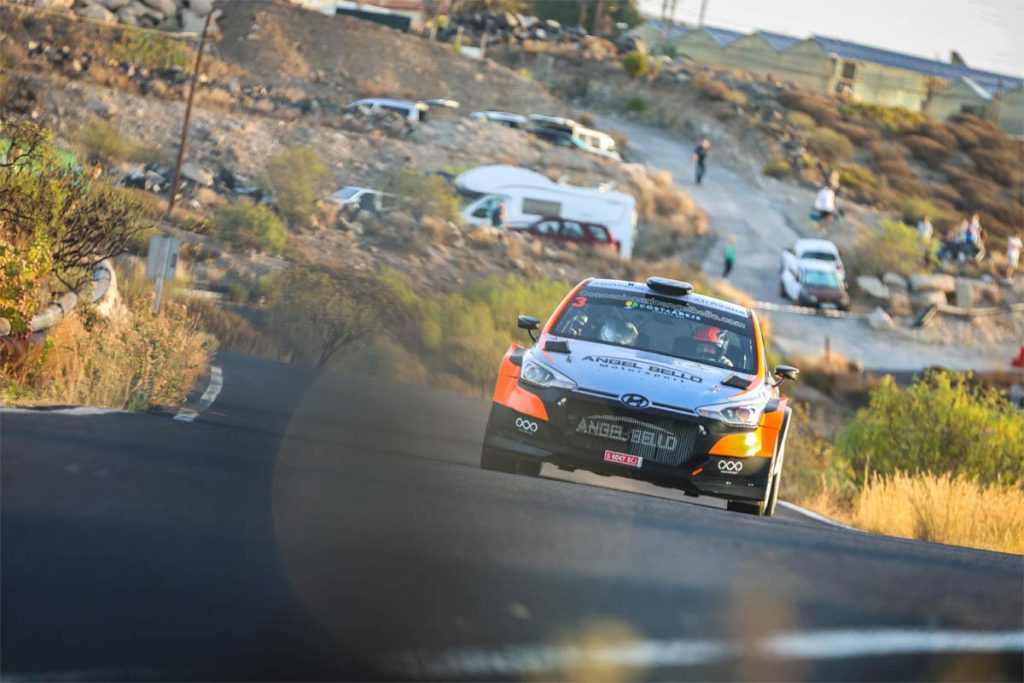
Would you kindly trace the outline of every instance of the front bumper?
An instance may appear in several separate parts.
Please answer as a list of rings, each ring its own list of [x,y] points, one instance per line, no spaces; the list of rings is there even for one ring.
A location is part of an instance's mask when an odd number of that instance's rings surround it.
[[[600,402],[587,397],[589,406],[615,412],[619,419],[650,425],[654,420],[665,426],[670,419],[683,432],[692,433],[693,438],[672,458],[662,457],[656,449],[626,440],[583,434],[573,427],[577,419],[573,413],[578,397],[572,392],[561,390],[531,389],[544,403],[548,419],[544,420],[493,402],[483,448],[520,459],[547,462],[562,468],[586,470],[600,475],[628,477],[661,486],[680,489],[691,495],[705,495],[741,501],[759,501],[765,497],[773,458],[737,452],[721,452],[722,436],[744,435],[744,430],[727,428],[717,422],[698,417],[683,417],[651,411],[626,411],[615,401]],[[638,467],[605,460],[606,451],[644,457]]]

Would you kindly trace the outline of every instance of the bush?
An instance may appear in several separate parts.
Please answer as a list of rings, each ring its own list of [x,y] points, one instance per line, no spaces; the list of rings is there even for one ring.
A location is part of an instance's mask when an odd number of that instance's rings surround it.
[[[397,196],[400,205],[418,217],[429,215],[445,221],[460,221],[458,196],[453,188],[440,176],[423,174],[411,169],[404,168],[391,174],[385,181],[384,186],[385,190]]]
[[[1014,145],[1009,147],[995,148],[977,148],[972,151],[970,156],[980,174],[1008,188],[1019,189],[1022,183],[1022,168],[1024,168],[1024,159],[1021,154],[1021,149],[1019,145]]]
[[[933,166],[939,166],[948,156],[951,150],[940,143],[927,137],[916,135],[910,135],[902,138],[902,142],[911,149],[915,157]]]
[[[787,90],[782,93],[781,98],[782,103],[790,109],[806,113],[813,117],[820,126],[832,127],[841,117],[834,100],[825,96],[799,90]]]
[[[939,205],[926,197],[909,197],[902,202],[900,208],[904,222],[910,225],[914,225],[924,216],[929,216],[932,223],[945,225],[954,219],[953,213],[945,207]]]
[[[789,124],[796,128],[808,130],[813,129],[816,125],[815,119],[807,113],[800,111],[791,111],[786,114],[785,119]]]
[[[75,142],[83,147],[89,157],[107,161],[133,161],[141,163],[159,163],[163,158],[162,152],[157,148],[147,145],[137,138],[123,135],[115,125],[103,119],[93,118],[82,124],[74,135]]]
[[[871,122],[892,133],[900,134],[918,129],[926,119],[923,114],[898,107],[890,107],[860,103],[849,102],[840,107],[845,119],[857,122]]]
[[[918,242],[915,229],[904,223],[883,218],[879,229],[865,231],[847,252],[847,259],[853,270],[859,274],[871,274],[880,276],[889,271],[896,272],[908,276],[918,271],[923,257],[922,245]]]
[[[167,70],[175,67],[187,68],[193,60],[193,51],[183,40],[172,38],[162,33],[127,28],[111,49],[111,58],[150,70]]]
[[[931,139],[945,148],[951,151],[957,146],[958,142],[957,138],[949,129],[946,125],[927,119],[925,119],[916,131],[917,134]]]
[[[1024,483],[1024,461],[1020,457],[1020,448],[1024,440],[1024,415],[993,389],[971,385],[968,375],[936,371],[902,390],[888,376],[872,394],[868,407],[860,410],[838,440],[837,447],[856,472],[868,471],[891,475],[901,470],[962,476],[988,484],[1020,486]]]
[[[214,229],[222,237],[243,248],[251,248],[276,254],[281,253],[286,245],[286,232],[284,224],[276,214],[264,205],[256,205],[245,199],[237,203],[220,209],[213,220]]]
[[[846,136],[854,143],[860,147],[881,139],[881,134],[877,128],[846,121],[836,121],[831,127],[838,132]]]
[[[183,402],[197,377],[206,370],[213,348],[210,338],[198,332],[185,307],[173,302],[165,302],[159,315],[152,314],[150,301],[146,298],[131,302],[131,315],[111,320],[92,319],[84,309],[54,327],[43,344],[30,350],[28,360],[19,367],[4,368],[4,380],[10,385],[3,402],[39,405],[81,405],[133,410],[141,410],[155,405],[168,406]]]
[[[634,96],[626,100],[624,107],[625,111],[640,113],[647,110],[647,103],[642,97]]]
[[[288,224],[295,229],[306,227],[317,209],[316,203],[329,187],[331,177],[328,167],[311,146],[302,146],[288,149],[283,153],[272,157],[267,161],[264,176],[264,184],[273,194],[274,200]]]
[[[282,354],[271,339],[257,328],[245,317],[222,307],[214,301],[198,298],[187,300],[186,305],[189,315],[196,321],[197,327],[216,338],[219,349],[276,359]]]
[[[874,203],[878,201],[879,194],[878,192],[879,182],[869,169],[861,165],[853,163],[848,163],[839,166],[837,169],[839,173],[841,187],[852,194],[857,200],[869,203]]]
[[[779,157],[775,157],[765,163],[762,170],[763,174],[772,177],[779,178],[789,176],[792,172],[792,168],[790,164],[785,158]]]
[[[648,55],[639,51],[633,51],[626,54],[622,57],[621,62],[623,69],[630,78],[638,78],[648,73],[650,66],[650,61]]]
[[[576,118],[578,122],[582,125],[586,127],[594,128],[596,125],[596,119],[592,113],[586,112],[581,112]]]
[[[853,146],[849,139],[843,135],[827,128],[818,127],[807,132],[807,145],[810,150],[826,162],[831,163],[847,158],[853,154]]]
[[[740,106],[745,106],[747,102],[747,98],[745,94],[730,87],[726,84],[714,78],[702,73],[696,73],[691,79],[691,83],[701,94],[705,98],[712,101],[719,101],[728,102]]]

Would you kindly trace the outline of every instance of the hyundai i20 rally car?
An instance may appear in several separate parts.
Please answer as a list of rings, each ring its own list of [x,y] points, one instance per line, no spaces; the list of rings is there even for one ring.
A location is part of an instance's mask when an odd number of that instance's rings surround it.
[[[683,490],[688,494],[726,498],[730,510],[760,515],[773,515],[777,501],[791,411],[777,389],[782,380],[796,378],[797,369],[780,365],[770,374],[759,321],[753,310],[695,293],[688,283],[652,277],[645,283],[587,279],[571,290],[536,338],[537,318],[519,317],[519,327],[527,330],[534,342],[529,349],[513,344],[501,362],[481,456],[483,469],[537,475],[545,462],[567,470],[582,469],[605,475],[625,476]]]

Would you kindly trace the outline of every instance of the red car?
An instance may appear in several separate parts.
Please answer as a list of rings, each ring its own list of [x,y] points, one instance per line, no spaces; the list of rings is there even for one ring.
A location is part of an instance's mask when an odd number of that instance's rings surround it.
[[[509,226],[510,230],[524,232],[544,238],[561,242],[572,242],[589,246],[609,246],[617,252],[621,249],[619,242],[614,239],[610,230],[603,225],[555,217],[545,217],[531,224]]]

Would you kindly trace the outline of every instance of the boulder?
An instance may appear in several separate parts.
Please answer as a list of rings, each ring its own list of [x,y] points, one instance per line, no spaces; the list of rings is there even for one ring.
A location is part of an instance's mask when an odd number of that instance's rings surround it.
[[[932,292],[953,293],[955,290],[955,278],[951,275],[939,273],[933,274],[919,273],[911,276],[910,281],[910,286],[913,291],[918,292]]]
[[[898,290],[893,290],[889,302],[888,309],[891,315],[901,317],[906,317],[913,314],[913,310],[910,297],[906,291]]]
[[[103,4],[108,10],[112,11],[116,11],[120,9],[124,8],[130,5],[131,0],[103,0]]]
[[[161,11],[141,2],[140,0],[133,0],[127,9],[131,10],[137,20],[144,18],[152,22],[158,22],[163,21],[166,15]]]
[[[94,21],[98,21],[109,24],[113,24],[117,23],[117,18],[115,14],[103,6],[97,5],[88,5],[78,9],[77,14],[83,17],[90,19]]]
[[[63,10],[70,10],[75,3],[75,0],[35,0],[34,5],[41,8]]]
[[[205,22],[204,17],[197,14],[189,9],[182,9],[180,16],[182,30],[187,33],[201,34],[203,30]]]
[[[188,0],[188,9],[192,12],[201,17],[204,17],[212,11],[213,7],[213,0]]]
[[[895,328],[896,324],[886,311],[877,306],[867,318],[868,325],[873,329],[878,330],[890,330]]]
[[[925,308],[931,306],[942,306],[948,304],[946,294],[940,291],[931,291],[915,292],[911,297],[911,303],[915,309]]]
[[[117,11],[116,14],[117,18],[120,23],[132,26],[138,22],[135,14],[128,6]]]
[[[870,298],[881,301],[888,301],[891,295],[887,286],[883,284],[879,278],[872,276],[858,276],[856,279],[856,285],[861,292]]]
[[[209,172],[202,168],[197,164],[189,162],[182,165],[181,170],[181,175],[185,178],[205,187],[209,187],[213,185],[214,181],[214,176]]]
[[[968,278],[959,277],[955,279],[955,295],[954,302],[957,307],[968,308],[975,306],[975,292],[974,281]]]
[[[160,12],[165,17],[170,17],[175,15],[179,8],[175,0],[140,0],[146,5]]]
[[[909,289],[909,284],[906,278],[899,274],[894,272],[886,272],[882,279],[882,282],[891,289],[897,289],[905,291]]]

